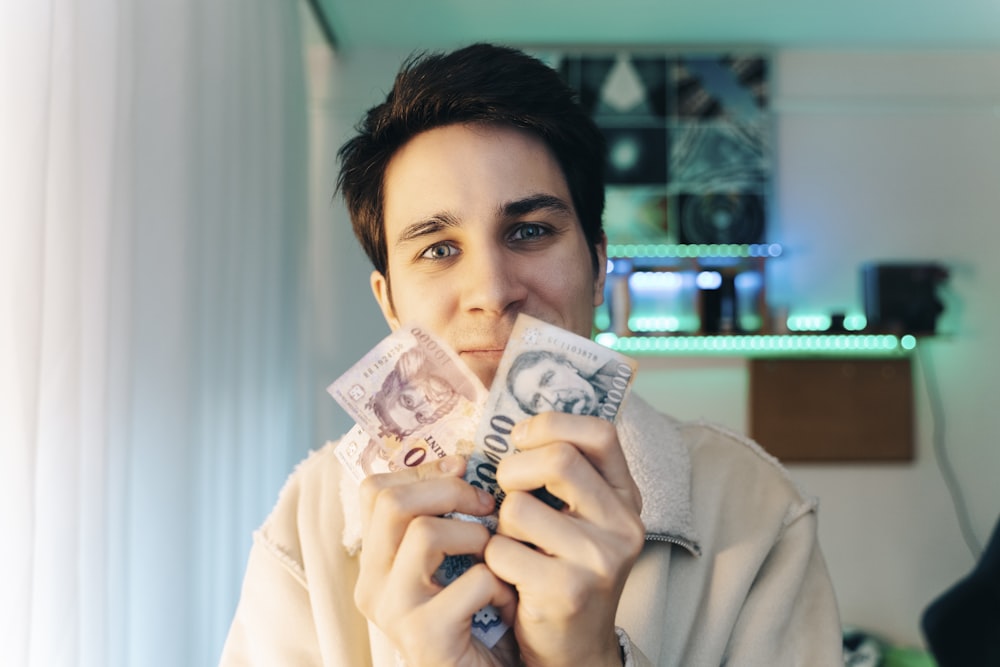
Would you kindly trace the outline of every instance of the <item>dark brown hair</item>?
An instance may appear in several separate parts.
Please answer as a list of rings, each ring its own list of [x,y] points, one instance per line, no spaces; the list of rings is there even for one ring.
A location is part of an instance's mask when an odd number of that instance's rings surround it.
[[[417,54],[404,62],[385,101],[371,108],[357,127],[357,135],[345,143],[338,153],[341,163],[337,186],[344,196],[355,233],[375,269],[387,277],[387,251],[383,220],[384,176],[391,158],[408,140],[421,132],[452,124],[478,122],[507,125],[528,130],[541,138],[553,153],[565,177],[596,271],[597,247],[603,238],[605,144],[602,134],[588,113],[577,102],[575,94],[552,68],[521,51],[508,47],[477,43],[446,54]]]

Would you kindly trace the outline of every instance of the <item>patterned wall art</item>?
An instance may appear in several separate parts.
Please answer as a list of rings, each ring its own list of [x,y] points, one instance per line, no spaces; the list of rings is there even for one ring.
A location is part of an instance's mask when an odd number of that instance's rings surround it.
[[[676,244],[751,244],[765,242],[768,192],[771,176],[770,121],[768,110],[768,58],[762,54],[649,52],[645,51],[566,51],[541,54],[576,91],[604,133],[608,143],[607,203],[605,222],[609,244],[647,243]]]

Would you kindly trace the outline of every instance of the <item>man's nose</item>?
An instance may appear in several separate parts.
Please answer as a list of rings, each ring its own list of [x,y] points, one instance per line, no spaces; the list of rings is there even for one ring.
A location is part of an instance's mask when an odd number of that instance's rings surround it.
[[[519,270],[518,262],[502,248],[491,247],[466,257],[463,287],[464,306],[466,310],[479,311],[494,314],[504,314],[510,311],[516,311],[529,293]]]

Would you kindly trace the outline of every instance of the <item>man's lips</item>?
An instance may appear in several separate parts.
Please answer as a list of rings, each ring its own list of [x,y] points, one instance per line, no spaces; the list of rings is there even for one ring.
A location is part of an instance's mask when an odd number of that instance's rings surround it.
[[[475,358],[490,358],[502,356],[504,348],[500,347],[486,347],[482,348],[463,349],[458,352],[462,356],[469,356]]]
[[[460,343],[454,344],[454,348],[461,354],[469,354],[503,352],[506,346],[506,338],[500,339],[494,337],[491,341],[484,338],[479,341],[474,341],[469,340]]]

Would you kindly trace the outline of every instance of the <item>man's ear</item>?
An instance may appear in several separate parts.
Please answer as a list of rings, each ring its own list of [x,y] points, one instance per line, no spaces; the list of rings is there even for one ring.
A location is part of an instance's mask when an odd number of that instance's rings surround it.
[[[392,331],[398,330],[400,323],[395,314],[390,294],[388,280],[383,274],[376,270],[371,273],[370,280],[371,287],[374,297],[378,304],[387,323]]]
[[[604,290],[607,274],[607,239],[606,235],[602,233],[601,241],[595,247],[597,258],[597,264],[594,282],[594,293],[593,306],[596,307],[601,305],[604,301]]]

